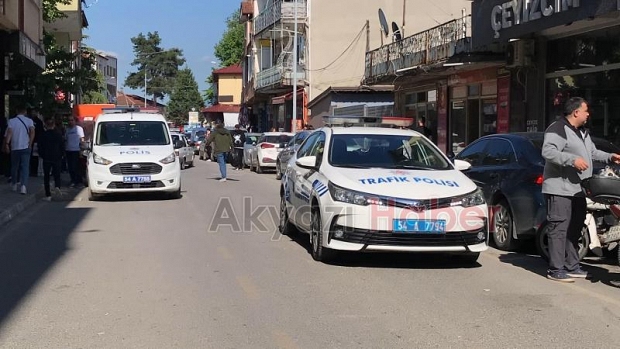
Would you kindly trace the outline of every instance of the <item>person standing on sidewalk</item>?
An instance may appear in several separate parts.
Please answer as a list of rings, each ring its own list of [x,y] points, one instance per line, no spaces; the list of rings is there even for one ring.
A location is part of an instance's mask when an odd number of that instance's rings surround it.
[[[35,126],[35,136],[32,148],[32,152],[30,162],[30,177],[37,177],[40,171],[39,164],[39,152],[38,154],[39,140],[40,136],[44,133],[44,126],[43,122],[40,117],[38,111],[33,108],[28,108],[28,115],[32,120]]]
[[[51,202],[52,197],[50,187],[50,171],[54,178],[55,190],[60,197],[61,178],[60,175],[62,158],[64,150],[64,141],[62,135],[55,130],[55,120],[52,118],[48,118],[45,122],[46,129],[39,138],[39,156],[43,159],[44,185],[46,197],[44,199]]]
[[[243,149],[246,139],[245,132],[240,129],[240,125],[238,123],[232,133],[233,144],[234,148],[234,156],[235,162],[233,165],[235,170],[243,170]]]
[[[574,278],[585,278],[588,274],[579,266],[578,242],[586,214],[586,197],[581,185],[582,181],[592,176],[593,160],[604,162],[611,162],[620,163],[620,155],[597,150],[588,132],[584,127],[589,117],[588,106],[585,100],[579,97],[573,97],[566,102],[565,109],[565,116],[551,124],[545,131],[542,152],[545,161],[542,190],[547,203],[548,236],[549,254],[549,266],[547,277],[552,280],[563,282],[574,282]]]
[[[82,177],[79,159],[81,150],[80,145],[84,140],[84,132],[82,127],[77,124],[77,117],[70,117],[66,131],[65,137],[66,141],[66,149],[67,165],[71,180],[70,187],[75,187],[82,183]]]
[[[6,153],[10,150],[11,158],[12,191],[17,191],[18,184],[18,175],[19,173],[21,187],[20,194],[26,194],[29,175],[31,150],[35,135],[35,127],[33,121],[26,116],[26,107],[20,106],[17,110],[17,116],[9,120],[3,146]]]
[[[226,165],[226,156],[231,152],[233,143],[231,135],[229,131],[224,127],[223,123],[218,123],[215,128],[206,141],[206,145],[214,144],[212,150],[218,162],[221,175],[220,182],[224,182],[227,180]]]

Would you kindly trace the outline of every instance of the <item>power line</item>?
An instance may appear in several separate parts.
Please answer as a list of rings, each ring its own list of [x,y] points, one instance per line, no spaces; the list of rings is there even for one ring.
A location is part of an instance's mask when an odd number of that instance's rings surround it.
[[[329,68],[339,60],[360,38],[363,33],[364,33],[366,26],[365,24],[357,35],[353,40],[338,57],[326,66],[322,68],[316,69],[306,69],[304,70],[314,72],[319,71],[323,71],[328,69]]]

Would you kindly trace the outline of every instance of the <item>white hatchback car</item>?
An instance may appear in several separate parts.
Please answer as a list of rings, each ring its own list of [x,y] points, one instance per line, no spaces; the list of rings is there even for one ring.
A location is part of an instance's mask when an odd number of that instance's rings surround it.
[[[333,257],[337,250],[346,251],[447,252],[457,254],[460,260],[472,263],[488,248],[488,210],[482,193],[472,181],[461,172],[469,167],[468,163],[456,160],[454,164],[430,141],[415,131],[369,127],[326,127],[316,131],[309,136],[290,160],[280,188],[281,202],[279,228],[282,234],[291,234],[299,230],[310,235],[313,259],[321,261]]]
[[[257,142],[257,143],[252,152],[252,157],[250,163],[250,170],[256,169],[256,173],[262,173],[264,169],[268,168],[271,169],[275,169],[278,153],[284,148],[294,135],[293,133],[277,132],[266,132],[261,135]]]

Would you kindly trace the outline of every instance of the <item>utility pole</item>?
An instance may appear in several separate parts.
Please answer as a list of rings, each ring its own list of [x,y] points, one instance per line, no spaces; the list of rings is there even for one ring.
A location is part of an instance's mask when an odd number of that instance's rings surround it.
[[[147,105],[147,67],[145,62],[144,69],[144,106],[146,109]]]
[[[368,20],[366,20],[366,52],[369,52],[370,50],[370,21]]]
[[[298,19],[297,17],[298,13],[297,8],[298,2],[295,0],[294,3],[294,32],[293,65],[293,102],[292,133],[296,133],[297,123],[297,77],[298,53],[297,55],[298,45],[297,43],[298,39]]]

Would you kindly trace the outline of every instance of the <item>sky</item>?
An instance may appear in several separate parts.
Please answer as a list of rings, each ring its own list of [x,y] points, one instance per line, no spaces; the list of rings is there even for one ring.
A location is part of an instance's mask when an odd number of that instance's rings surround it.
[[[225,20],[234,11],[239,9],[241,0],[87,0],[84,9],[89,25],[83,32],[86,37],[84,44],[97,50],[109,53],[118,58],[118,89],[122,89],[126,76],[138,70],[129,64],[134,60],[133,47],[130,39],[140,34],[157,31],[162,41],[160,46],[164,49],[177,48],[182,50],[187,65],[192,71],[202,93],[208,86],[205,81],[212,69],[218,67],[218,63],[213,54],[214,45],[219,41],[226,27]],[[133,90],[125,87],[123,91],[143,96],[143,89]]]

